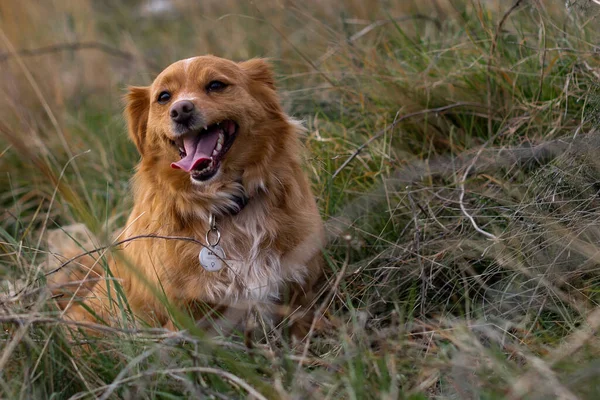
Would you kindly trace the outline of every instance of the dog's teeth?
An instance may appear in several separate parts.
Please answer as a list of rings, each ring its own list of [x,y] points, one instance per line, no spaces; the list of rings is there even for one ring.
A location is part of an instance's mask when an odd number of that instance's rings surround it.
[[[203,129],[206,130],[208,129],[207,125],[204,125]]]

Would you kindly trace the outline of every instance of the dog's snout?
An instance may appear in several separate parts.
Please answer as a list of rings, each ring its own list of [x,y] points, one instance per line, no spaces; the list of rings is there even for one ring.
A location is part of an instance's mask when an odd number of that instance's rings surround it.
[[[169,115],[174,122],[184,124],[188,122],[191,118],[194,112],[195,106],[191,101],[187,100],[182,100],[177,102],[171,107]]]

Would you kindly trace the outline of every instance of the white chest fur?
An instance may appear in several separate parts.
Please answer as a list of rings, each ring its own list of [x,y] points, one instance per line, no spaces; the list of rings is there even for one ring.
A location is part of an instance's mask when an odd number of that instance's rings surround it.
[[[226,268],[230,283],[226,290],[226,297],[236,300],[244,299],[259,301],[266,301],[279,299],[282,286],[287,282],[303,283],[306,275],[306,268],[293,267],[282,261],[285,257],[272,244],[275,239],[265,226],[264,213],[258,207],[247,210],[233,218],[228,227],[231,232],[222,231],[223,239],[221,243],[227,255],[227,264]],[[246,245],[242,246],[238,243],[243,241]]]

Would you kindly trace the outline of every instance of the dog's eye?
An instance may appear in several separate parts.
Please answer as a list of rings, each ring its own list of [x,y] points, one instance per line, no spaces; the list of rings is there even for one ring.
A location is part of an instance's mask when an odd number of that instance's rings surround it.
[[[159,104],[165,104],[171,99],[171,95],[170,93],[166,91],[162,91],[158,96],[157,100]]]
[[[227,84],[220,81],[214,80],[216,81],[211,81],[206,87],[207,92],[213,92],[220,91],[227,87],[228,86]]]

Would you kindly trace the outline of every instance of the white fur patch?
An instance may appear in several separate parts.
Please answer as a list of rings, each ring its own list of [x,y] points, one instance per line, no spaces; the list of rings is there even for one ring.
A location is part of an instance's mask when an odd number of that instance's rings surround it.
[[[287,121],[294,129],[298,134],[305,134],[307,131],[307,129],[304,125],[304,121],[303,120],[299,120],[288,116]]]
[[[213,286],[211,296],[215,299],[227,303],[233,304],[240,301],[247,301],[265,303],[280,299],[280,290],[285,284],[291,282],[304,283],[307,273],[306,266],[283,261],[283,255],[274,250],[270,245],[270,235],[262,221],[266,219],[265,211],[259,206],[247,211],[233,218],[233,230],[247,238],[252,238],[250,249],[242,249],[236,246],[235,240],[231,240],[231,232],[223,231],[221,245],[225,250],[227,262],[227,281]],[[251,203],[248,207],[252,207]]]
[[[187,70],[192,61],[199,57],[192,57],[187,59],[182,60],[184,67],[184,71],[187,72]]]
[[[279,290],[285,282],[295,281],[293,282],[303,283],[306,275],[306,267],[302,268],[291,268],[287,265],[282,265],[282,255],[274,251],[271,247],[269,241],[269,233],[262,222],[267,218],[266,214],[244,218],[235,221],[236,226],[247,235],[247,237],[253,238],[252,246],[247,256],[245,264],[238,273],[243,279],[245,283],[247,296],[251,299],[260,300],[269,300],[278,299],[280,294]]]
[[[184,92],[179,94],[175,97],[175,101],[174,104],[178,102],[179,101],[187,100],[190,101],[196,100],[198,98],[196,94],[194,93],[193,93]]]

